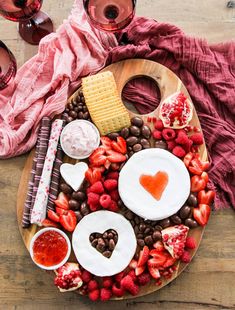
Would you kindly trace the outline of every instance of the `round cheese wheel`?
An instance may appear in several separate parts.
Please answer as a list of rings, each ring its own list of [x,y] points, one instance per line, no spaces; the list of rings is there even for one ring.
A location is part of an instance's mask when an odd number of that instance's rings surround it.
[[[84,217],[77,225],[73,233],[72,242],[73,249],[76,257],[81,266],[96,276],[110,276],[118,273],[124,270],[129,264],[135,253],[137,244],[134,231],[128,220],[122,215],[110,211],[103,210],[91,213]],[[118,240],[110,258],[106,258],[91,245],[89,238],[92,233],[102,233],[110,229],[114,229],[118,235]]]

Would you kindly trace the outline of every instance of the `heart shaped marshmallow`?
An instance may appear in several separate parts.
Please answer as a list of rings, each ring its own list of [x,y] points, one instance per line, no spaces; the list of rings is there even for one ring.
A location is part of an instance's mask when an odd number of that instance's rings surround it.
[[[60,171],[61,175],[67,184],[71,186],[75,192],[76,191],[80,188],[80,187],[83,182],[85,177],[85,173],[88,169],[88,165],[87,164],[83,162],[80,162],[74,165],[66,163],[62,164],[60,168]]]

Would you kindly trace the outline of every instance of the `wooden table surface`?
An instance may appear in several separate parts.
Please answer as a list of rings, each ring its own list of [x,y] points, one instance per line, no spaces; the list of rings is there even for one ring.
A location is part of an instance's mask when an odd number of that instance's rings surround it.
[[[0,161],[0,197],[1,201],[0,218],[0,309],[34,309],[78,309],[82,310],[91,309],[131,309],[147,310],[156,309],[217,309],[235,309],[235,212],[230,209],[213,213],[207,228],[199,250],[190,265],[183,274],[168,286],[157,292],[141,298],[120,302],[92,303],[86,298],[82,298],[73,293],[59,293],[53,284],[52,278],[33,264],[23,244],[17,227],[16,214],[16,197],[18,185],[27,154],[16,158]],[[235,38],[235,8],[231,9],[226,8],[227,0],[194,0],[188,1],[176,0],[172,1],[156,0],[139,0],[137,4],[137,14],[150,17],[160,21],[170,22],[179,26],[188,34],[203,37],[212,43],[230,40]],[[37,47],[31,46],[23,42],[17,32],[16,24],[5,20],[0,17],[0,38],[8,45],[15,55],[19,66],[37,52]],[[43,8],[52,18],[56,27],[67,17],[71,9],[73,0],[48,0],[43,3]]]

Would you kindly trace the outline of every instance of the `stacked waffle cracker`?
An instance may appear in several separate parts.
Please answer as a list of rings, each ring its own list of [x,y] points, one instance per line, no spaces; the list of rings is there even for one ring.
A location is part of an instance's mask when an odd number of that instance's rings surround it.
[[[110,71],[106,71],[108,72],[99,73],[95,75],[87,77],[82,79],[82,88],[86,103],[88,109],[91,116],[92,120],[98,128],[102,136],[111,132],[115,132],[121,130],[122,128],[130,126],[130,119],[129,114],[122,102],[118,94],[116,84],[113,75]]]

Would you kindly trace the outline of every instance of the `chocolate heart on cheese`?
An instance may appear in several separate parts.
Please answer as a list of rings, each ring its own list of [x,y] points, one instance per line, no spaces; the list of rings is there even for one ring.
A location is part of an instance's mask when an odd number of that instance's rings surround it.
[[[74,165],[66,163],[62,164],[60,168],[60,171],[61,175],[67,184],[71,186],[75,192],[76,191],[79,189],[83,182],[85,177],[85,173],[88,169],[88,165],[87,164],[83,162],[80,162]]]
[[[116,246],[116,244],[118,240],[118,235],[116,231],[112,229],[108,229],[110,230],[106,230],[103,234],[99,233],[92,233],[89,238],[92,246],[104,256],[107,258],[110,258]]]

